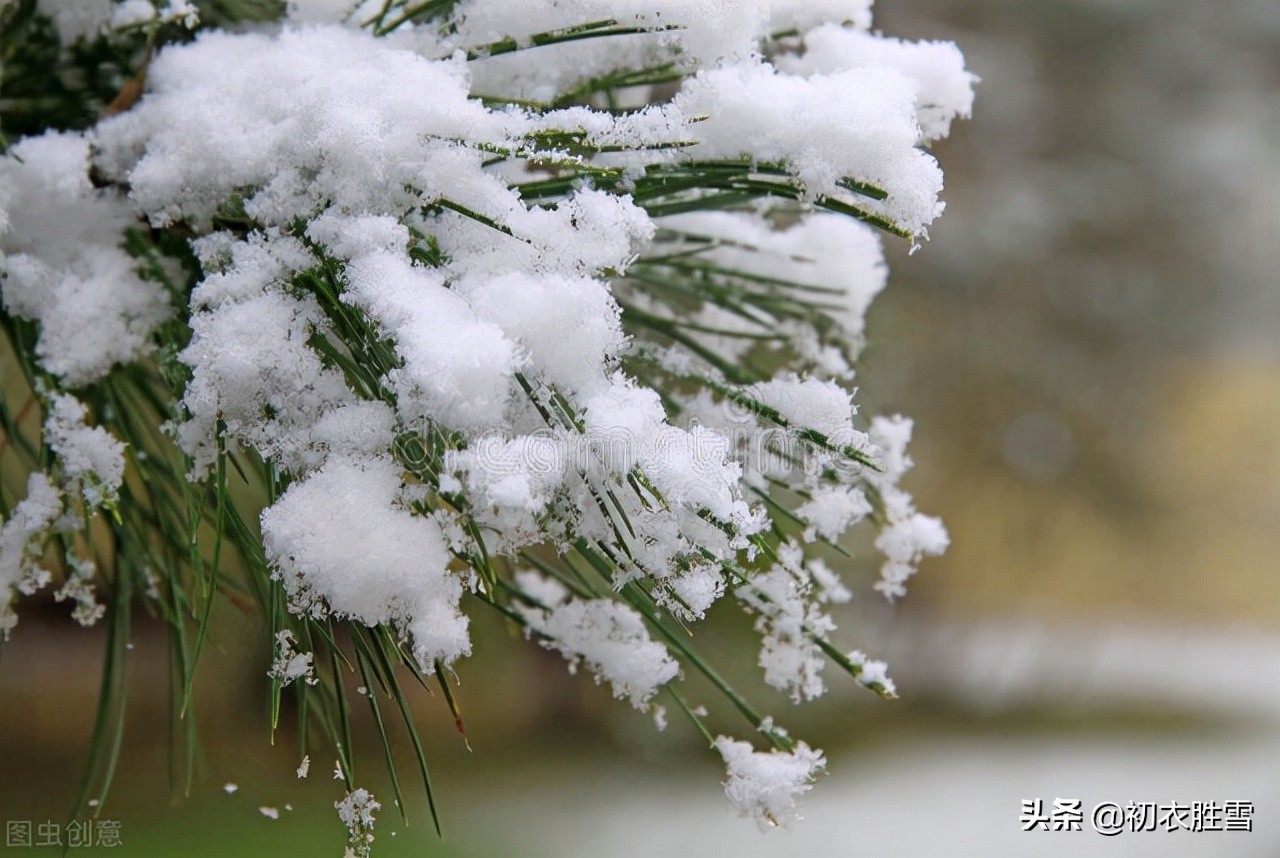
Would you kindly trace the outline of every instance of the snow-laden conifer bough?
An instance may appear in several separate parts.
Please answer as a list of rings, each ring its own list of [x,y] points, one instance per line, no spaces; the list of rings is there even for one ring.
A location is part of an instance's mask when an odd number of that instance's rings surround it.
[[[901,41],[873,33],[868,0],[566,0],[512,5],[505,0],[294,1],[277,19],[227,20],[238,4],[222,3],[204,20],[188,2],[11,0],[4,5],[0,249],[4,344],[0,628],[12,633],[23,597],[49,587],[86,625],[106,616],[109,655],[85,799],[102,800],[121,711],[130,608],[139,604],[171,625],[177,713],[185,717],[215,600],[259,605],[271,629],[272,728],[289,693],[312,723],[299,760],[335,755],[350,854],[368,853],[379,803],[355,782],[346,717],[353,704],[415,727],[399,683],[436,682],[453,705],[448,676],[473,649],[468,616],[493,609],[663,726],[668,705],[691,720],[725,764],[728,800],[767,827],[792,822],[825,757],[761,715],[696,654],[698,622],[719,599],[754,615],[764,681],[798,702],[822,695],[828,660],[878,695],[895,694],[883,664],[837,644],[829,606],[851,599],[842,535],[859,524],[878,528],[879,580],[857,584],[897,598],[922,557],[944,551],[947,532],[902,490],[911,420],[858,415],[851,386],[869,304],[886,282],[881,236],[916,243],[941,210],[942,173],[927,147],[970,111],[973,79],[952,43]],[[681,690],[699,672],[724,694],[715,714]]]

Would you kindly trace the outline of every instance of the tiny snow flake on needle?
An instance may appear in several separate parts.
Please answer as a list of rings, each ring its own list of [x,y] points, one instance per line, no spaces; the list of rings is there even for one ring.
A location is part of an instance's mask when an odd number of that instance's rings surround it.
[[[724,789],[731,803],[744,815],[754,818],[762,829],[788,826],[801,818],[796,809],[795,798],[811,789],[813,780],[825,766],[825,759],[821,751],[811,749],[801,741],[789,752],[777,750],[756,752],[749,743],[721,736],[716,739],[715,746],[725,760],[728,778]]]

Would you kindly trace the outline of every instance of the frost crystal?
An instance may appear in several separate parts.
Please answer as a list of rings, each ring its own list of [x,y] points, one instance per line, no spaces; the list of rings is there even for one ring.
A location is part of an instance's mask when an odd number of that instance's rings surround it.
[[[73,490],[77,487],[87,503],[95,507],[114,499],[123,479],[125,465],[124,458],[124,445],[101,427],[90,427],[85,424],[86,410],[83,404],[68,394],[55,394],[51,397],[44,429],[45,441],[59,458],[68,488]]]
[[[742,815],[754,818],[762,829],[787,826],[801,819],[796,809],[795,798],[811,789],[813,779],[827,764],[821,751],[811,749],[803,742],[799,742],[788,752],[780,751],[758,752],[747,742],[719,735],[714,744],[726,763],[728,779],[725,784],[725,792],[730,802]]]
[[[268,675],[280,682],[281,686],[286,686],[300,679],[312,686],[318,682],[315,674],[314,657],[311,652],[299,652],[296,648],[296,639],[290,630],[284,629],[276,634],[276,656]],[[305,765],[300,767],[298,777],[305,777]],[[309,758],[303,762],[310,763]]]
[[[360,788],[348,793],[343,800],[334,803],[339,817],[349,833],[347,855],[356,858],[368,858],[374,838],[372,831],[375,823],[374,815],[382,806],[366,789]]]
[[[897,482],[913,463],[905,452],[913,430],[913,421],[899,416],[873,419],[870,438],[880,451],[883,464],[883,473],[871,478],[880,490],[885,508],[886,523],[876,541],[876,547],[888,558],[881,569],[881,580],[874,586],[890,599],[906,595],[905,582],[915,571],[916,566],[925,555],[941,555],[949,545],[948,533],[940,520],[917,512],[910,496],[897,487]]]
[[[50,575],[37,566],[42,550],[42,538],[63,510],[61,496],[43,473],[32,473],[28,479],[27,496],[13,508],[10,515],[0,528],[0,631],[6,639],[18,620],[10,602],[19,592],[30,593],[48,583]]]
[[[759,614],[755,629],[763,634],[759,661],[769,685],[789,693],[796,703],[824,694],[825,686],[820,674],[825,664],[823,654],[816,642],[836,627],[811,596],[808,583],[796,577],[795,570],[779,563],[735,591],[741,601]]]
[[[585,661],[599,681],[609,680],[615,697],[626,698],[638,709],[644,710],[649,699],[678,673],[678,666],[662,645],[650,639],[642,617],[633,609],[608,599],[584,600],[570,597],[567,590],[554,581],[526,572],[518,575],[518,582],[542,607],[525,606],[518,608],[531,630],[544,637],[546,646],[559,650],[570,660],[571,668],[580,660]]]
[[[73,556],[69,558],[71,569],[62,587],[53,594],[56,601],[72,600],[75,604],[71,617],[82,626],[92,626],[105,615],[106,606],[97,601],[92,581],[97,569],[95,564],[89,560]]]
[[[888,697],[896,697],[896,686],[887,674],[887,666],[885,662],[868,659],[864,653],[855,650],[849,653],[847,657],[850,663],[854,665],[859,669],[858,680],[863,685],[878,691]]]

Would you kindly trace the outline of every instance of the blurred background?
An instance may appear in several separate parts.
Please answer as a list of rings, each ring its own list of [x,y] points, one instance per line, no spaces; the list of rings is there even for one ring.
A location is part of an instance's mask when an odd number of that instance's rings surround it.
[[[777,719],[828,753],[830,773],[800,805],[806,819],[793,830],[762,835],[732,813],[720,790],[723,768],[675,713],[665,733],[484,614],[476,624],[477,655],[459,666],[465,742],[439,696],[417,700],[445,836],[437,839],[409,765],[402,772],[411,824],[398,818],[371,724],[360,722],[355,742],[366,766],[356,777],[382,799],[376,856],[889,856],[1280,856],[1280,365],[1280,2],[1265,0],[882,0],[876,25],[893,36],[955,39],[982,80],[975,114],[938,147],[947,178],[948,211],[918,254],[891,246],[891,286],[873,309],[861,383],[865,412],[901,412],[917,418],[912,487],[922,509],[945,518],[954,543],[946,557],[926,562],[904,601],[890,607],[871,591],[873,556],[845,570],[859,596],[837,615],[839,643],[887,659],[903,699],[887,704],[830,676],[828,697],[800,708],[764,686],[743,653],[750,631],[733,608],[712,619],[710,656]],[[125,855],[339,855],[343,832],[330,805],[342,795],[328,760],[314,756],[310,778],[297,780],[297,737],[285,728],[270,742],[263,682],[269,646],[252,618],[229,609],[217,618],[197,707],[203,750],[190,796],[171,783],[165,631],[139,622],[130,667],[134,697],[115,788],[101,818],[120,820]],[[62,821],[78,789],[102,656],[101,632],[73,626],[62,607],[31,605],[0,657],[0,818]],[[1254,802],[1254,832],[1091,833],[1021,832],[1021,801],[1119,802]]]

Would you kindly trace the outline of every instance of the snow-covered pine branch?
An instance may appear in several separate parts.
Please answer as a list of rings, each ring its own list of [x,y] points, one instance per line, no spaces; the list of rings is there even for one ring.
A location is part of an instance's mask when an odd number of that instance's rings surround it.
[[[229,587],[218,557],[235,551],[278,643],[272,693],[299,677],[338,684],[333,623],[346,624],[359,668],[395,696],[399,687],[378,665],[403,663],[424,682],[472,652],[468,613],[494,607],[639,708],[705,662],[673,629],[697,621],[727,592],[757,618],[765,681],[798,700],[820,696],[828,659],[882,695],[894,692],[881,664],[835,648],[829,605],[850,598],[828,551],[851,528],[870,522],[885,560],[876,590],[899,597],[920,558],[946,549],[947,533],[902,491],[911,421],[859,415],[850,387],[871,301],[886,283],[880,232],[918,241],[941,211],[942,172],[926,147],[971,109],[973,80],[953,44],[904,42],[871,33],[867,0],[572,0],[511,8],[504,0],[291,2],[285,20],[212,27],[186,2],[39,2],[6,9],[9,38],[47,39],[55,56],[109,46],[119,63],[120,96],[67,89],[54,116],[13,100],[0,167],[0,266],[9,372],[47,417],[33,432],[21,396],[2,408],[5,468],[30,472],[23,500],[4,496],[0,549],[0,628],[16,624],[13,601],[65,574],[93,605],[88,522],[98,516],[116,533],[110,592],[128,575],[199,653],[209,613],[199,581]],[[728,764],[728,796],[744,813],[782,825],[824,761],[719,681],[731,704],[774,749],[719,736],[712,744]],[[367,854],[377,802],[350,782],[342,813],[356,854]],[[243,477],[267,494],[259,538],[227,484]],[[33,87],[57,68],[18,66],[8,77]],[[201,520],[217,533],[214,547],[184,553]]]

